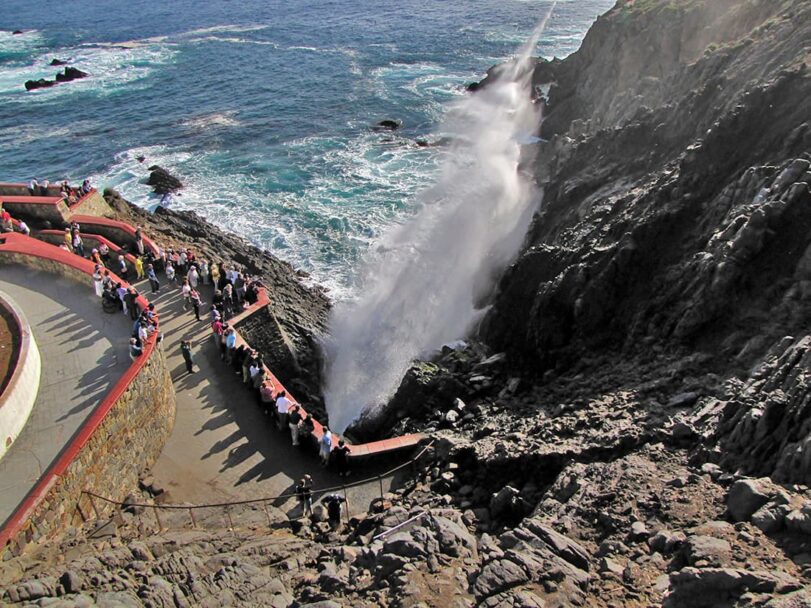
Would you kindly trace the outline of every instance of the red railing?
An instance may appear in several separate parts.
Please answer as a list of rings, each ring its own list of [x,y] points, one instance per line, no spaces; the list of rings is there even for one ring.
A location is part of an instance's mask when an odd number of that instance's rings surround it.
[[[19,533],[38,506],[101,424],[110,411],[148,361],[156,346],[157,331],[148,337],[142,355],[135,360],[119,379],[102,401],[85,421],[56,459],[47,469],[7,521],[0,532],[0,547],[4,546]],[[70,267],[91,277],[94,271],[94,263],[53,245],[17,233],[5,233],[0,241],[0,254],[17,254],[47,259]],[[143,296],[138,296],[137,303],[143,310],[150,304]],[[120,281],[122,286],[129,287],[127,283],[112,273],[116,282]]]

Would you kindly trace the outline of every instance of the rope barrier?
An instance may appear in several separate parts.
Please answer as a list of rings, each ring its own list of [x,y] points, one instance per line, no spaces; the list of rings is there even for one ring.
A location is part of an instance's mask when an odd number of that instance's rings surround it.
[[[238,501],[233,501],[218,503],[211,503],[191,505],[183,504],[126,503],[114,500],[85,489],[81,493],[120,507],[137,507],[172,510],[188,510],[212,508],[225,508],[233,506],[242,506],[298,497],[295,492],[268,497]],[[348,484],[320,489],[311,489],[311,493],[321,495],[373,483],[381,483],[382,478],[388,477],[402,469],[415,463],[435,444],[433,438],[416,456],[384,473]]]

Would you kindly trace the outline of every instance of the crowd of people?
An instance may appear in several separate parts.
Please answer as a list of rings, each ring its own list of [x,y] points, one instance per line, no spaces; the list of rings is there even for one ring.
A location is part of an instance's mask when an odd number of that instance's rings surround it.
[[[85,179],[79,188],[71,186],[68,180],[63,180],[59,185],[59,194],[67,206],[71,207],[77,203],[87,194],[93,189],[89,179]],[[36,179],[32,179],[29,183],[28,188],[29,194],[33,196],[49,196],[49,189],[53,187],[47,179],[40,182]]]
[[[350,449],[343,440],[336,440],[329,428],[323,426],[321,436],[317,436],[314,418],[291,399],[268,372],[260,352],[237,340],[236,330],[228,322],[242,310],[258,301],[260,289],[264,287],[259,278],[250,276],[234,266],[199,258],[191,248],[159,248],[157,257],[145,244],[141,229],[136,227],[130,261],[125,250],[113,252],[103,240],[88,252],[85,247],[80,225],[73,221],[65,230],[64,238],[59,247],[94,262],[93,279],[95,294],[101,300],[103,309],[110,313],[120,312],[128,316],[133,323],[128,345],[129,356],[134,361],[143,355],[146,342],[151,334],[159,331],[159,320],[154,304],[150,303],[143,309],[138,305],[139,291],[130,283],[147,278],[152,295],[160,292],[162,284],[157,272],[162,269],[168,288],[179,288],[184,310],[190,310],[197,321],[202,321],[201,313],[204,303],[199,290],[201,285],[213,285],[213,298],[208,311],[214,342],[223,361],[253,394],[255,403],[274,424],[279,431],[289,437],[292,445],[317,453],[322,466],[334,468],[340,476],[348,476]],[[312,479],[306,475],[295,488],[305,516],[312,511]],[[332,494],[321,499],[327,507],[330,523],[340,523],[340,507],[343,497]],[[14,223],[9,213],[0,207],[0,231],[18,230],[28,235],[31,231],[24,222]],[[183,340],[180,345],[187,372],[194,373],[194,360],[191,341]],[[73,189],[64,181],[60,187],[67,199],[82,195],[92,189],[86,179],[81,188]],[[31,194],[47,192],[48,182],[37,183],[34,179],[30,185]]]

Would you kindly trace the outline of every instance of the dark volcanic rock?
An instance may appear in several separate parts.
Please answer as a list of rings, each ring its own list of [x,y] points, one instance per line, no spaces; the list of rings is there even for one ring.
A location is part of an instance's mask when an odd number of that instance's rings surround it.
[[[149,167],[150,175],[146,184],[153,186],[154,193],[161,194],[165,194],[177,191],[183,187],[182,182],[176,177],[171,174],[165,169],[157,165],[153,165]]]
[[[63,73],[57,73],[56,78],[56,82],[66,82],[87,77],[89,74],[78,69],[73,67],[66,67]]]
[[[56,58],[53,58],[49,64],[49,65],[54,66],[60,66],[67,65],[68,62],[60,60]]]
[[[55,86],[58,83],[55,81],[44,79],[37,80],[30,80],[26,81],[24,85],[27,91],[33,90]]]
[[[381,121],[374,125],[373,130],[380,131],[393,131],[398,129],[402,127],[402,122],[398,120],[385,119]]]
[[[21,30],[15,30],[11,33],[14,35],[19,35],[25,33]]]

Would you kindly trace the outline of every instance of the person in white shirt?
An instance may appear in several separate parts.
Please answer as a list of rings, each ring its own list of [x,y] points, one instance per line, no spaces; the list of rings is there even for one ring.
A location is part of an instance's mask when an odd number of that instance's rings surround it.
[[[288,425],[287,416],[288,418],[288,413],[291,403],[287,397],[285,391],[281,391],[277,397],[276,401],[277,419],[277,425],[280,431],[286,429]]]

